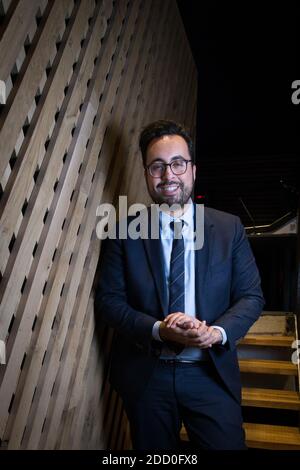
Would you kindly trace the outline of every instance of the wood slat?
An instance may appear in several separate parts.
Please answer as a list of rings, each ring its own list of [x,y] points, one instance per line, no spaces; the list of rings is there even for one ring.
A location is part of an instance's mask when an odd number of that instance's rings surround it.
[[[240,359],[239,361],[240,371],[244,373],[272,374],[279,375],[297,376],[297,366],[291,362],[285,361],[272,360],[254,359]]]
[[[242,406],[260,407],[269,408],[283,409],[296,410],[300,410],[300,397],[299,392],[290,390],[277,390],[271,389],[249,388],[242,388]]]

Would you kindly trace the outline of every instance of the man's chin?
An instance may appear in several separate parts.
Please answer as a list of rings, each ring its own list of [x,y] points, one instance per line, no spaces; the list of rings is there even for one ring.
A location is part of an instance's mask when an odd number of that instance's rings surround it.
[[[161,205],[162,204],[166,204],[169,206],[171,206],[175,204],[181,206],[181,207],[184,205],[181,198],[173,196],[168,196],[160,197],[162,196],[153,198],[152,196],[153,201],[157,204]]]
[[[182,209],[186,203],[187,204],[190,199],[191,195],[191,192],[190,194],[179,191],[181,192],[176,194],[170,195],[163,195],[160,193],[150,193],[150,195],[154,203],[157,204],[162,205],[160,204],[165,204],[169,206],[175,205],[180,206]]]

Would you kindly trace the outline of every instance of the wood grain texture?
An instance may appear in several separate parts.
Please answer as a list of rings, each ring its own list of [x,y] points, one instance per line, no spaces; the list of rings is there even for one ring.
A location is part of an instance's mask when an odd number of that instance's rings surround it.
[[[245,423],[244,427],[246,434],[246,438],[248,447],[252,447],[260,449],[281,450],[300,450],[300,434],[299,429],[295,427],[270,425],[251,423]]]
[[[130,440],[127,421],[120,398],[111,388],[108,379],[108,367],[113,331],[99,321],[94,308],[94,289],[97,279],[97,264],[102,243],[96,236],[97,206],[103,202],[118,204],[118,195],[128,195],[128,204],[148,201],[141,159],[138,149],[138,138],[141,128],[154,119],[167,118],[174,119],[195,130],[197,74],[176,3],[171,0],[128,0],[77,0],[32,0],[28,9],[26,1],[1,2],[3,18],[0,42],[0,178],[1,187],[0,210],[0,339],[6,343],[7,363],[0,366],[0,443],[2,449],[123,449]]]
[[[261,359],[240,359],[239,361],[240,371],[244,373],[269,374],[286,375],[297,376],[297,366],[290,361],[269,360]]]
[[[295,339],[293,336],[281,335],[275,335],[277,334],[272,335],[260,334],[262,335],[256,334],[247,334],[238,344],[245,345],[257,346],[276,347],[282,347],[291,348],[293,343]]]
[[[247,446],[250,448],[276,450],[300,450],[300,433],[298,428],[296,427],[273,425],[260,424],[256,423],[244,423],[243,427],[245,431]],[[189,439],[186,429],[182,427],[180,435],[182,441],[188,441]]]
[[[242,388],[242,406],[249,406],[281,409],[300,410],[300,396],[298,391],[286,390],[282,390],[254,388]]]

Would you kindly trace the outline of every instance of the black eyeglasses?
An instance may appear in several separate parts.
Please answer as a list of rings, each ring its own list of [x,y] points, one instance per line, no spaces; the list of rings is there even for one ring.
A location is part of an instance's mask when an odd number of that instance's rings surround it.
[[[187,169],[187,164],[193,160],[187,160],[182,158],[174,160],[170,163],[165,163],[160,161],[156,161],[152,163],[145,167],[153,178],[158,178],[162,177],[165,173],[167,167],[169,166],[171,170],[174,175],[181,175],[185,173]]]

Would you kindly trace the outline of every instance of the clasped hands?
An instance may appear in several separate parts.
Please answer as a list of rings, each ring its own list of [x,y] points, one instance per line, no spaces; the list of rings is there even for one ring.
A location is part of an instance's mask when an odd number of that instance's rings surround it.
[[[159,333],[162,340],[177,342],[186,346],[193,347],[198,347],[201,349],[212,347],[213,344],[221,343],[223,338],[221,332],[217,329],[211,326],[206,325],[206,321],[201,321],[191,316],[181,312],[176,312],[168,315],[161,323]]]

